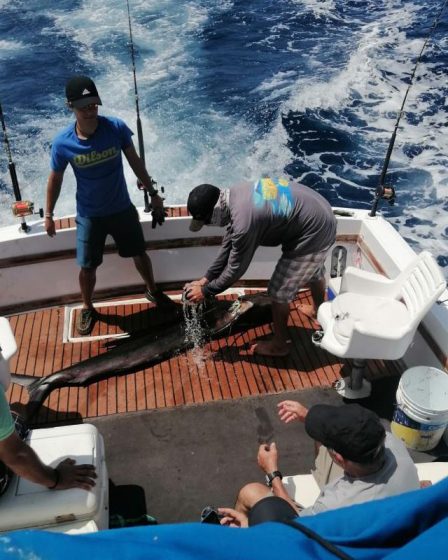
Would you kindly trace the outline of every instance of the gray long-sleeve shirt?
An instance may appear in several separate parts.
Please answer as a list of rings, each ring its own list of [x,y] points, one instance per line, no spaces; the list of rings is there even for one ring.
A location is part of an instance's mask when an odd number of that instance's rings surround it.
[[[391,433],[387,431],[385,443],[385,459],[383,467],[375,473],[359,478],[354,478],[344,473],[342,476],[327,484],[323,489],[313,506],[303,509],[299,515],[304,517],[333,509],[396,495],[405,492],[418,489],[420,485],[417,470],[403,442]]]
[[[215,295],[227,289],[245,273],[258,246],[281,246],[284,253],[298,256],[311,254],[326,249],[335,241],[336,221],[329,203],[318,193],[303,185],[282,179],[278,181],[265,178],[254,183],[244,182],[230,188],[229,205],[231,222],[223,239],[221,248],[217,257],[205,275],[210,282],[203,287],[204,295]]]

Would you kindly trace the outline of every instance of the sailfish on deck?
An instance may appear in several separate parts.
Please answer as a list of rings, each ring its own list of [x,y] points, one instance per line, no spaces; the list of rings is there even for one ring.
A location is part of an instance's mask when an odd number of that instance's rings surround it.
[[[28,392],[29,399],[26,409],[27,420],[32,418],[51,391],[58,388],[76,386],[85,386],[109,377],[135,371],[140,367],[153,365],[167,359],[177,353],[188,350],[194,346],[194,342],[186,336],[186,320],[178,320],[173,324],[158,329],[157,335],[153,332],[130,337],[110,350],[97,356],[87,359],[44,377],[38,378],[25,375],[11,374],[11,381],[25,387]],[[234,327],[241,317],[256,306],[261,312],[247,318],[252,324],[268,322],[270,311],[270,298],[263,294],[255,294],[232,301],[212,300],[201,314],[201,324],[209,340],[217,338]]]

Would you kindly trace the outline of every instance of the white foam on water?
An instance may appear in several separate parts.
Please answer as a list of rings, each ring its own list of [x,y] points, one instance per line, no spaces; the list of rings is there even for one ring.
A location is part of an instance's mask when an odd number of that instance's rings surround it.
[[[184,203],[189,189],[202,182],[228,183],[238,179],[244,174],[244,164],[228,166],[246,146],[249,132],[231,117],[204,106],[200,93],[196,91],[198,67],[197,52],[197,34],[201,32],[208,19],[208,11],[194,2],[187,2],[181,6],[173,0],[164,2],[161,10],[159,2],[133,2],[132,32],[136,49],[137,74],[142,124],[145,142],[147,167],[155,179],[164,186],[168,203]],[[129,54],[125,51],[120,60],[114,54],[102,61],[102,74],[97,80],[100,91],[107,91],[107,98],[103,94],[103,113],[119,115],[135,130],[135,110]],[[71,15],[63,14],[58,21],[65,31],[70,30],[76,41],[86,45],[85,60],[94,59],[96,55],[95,44],[101,36],[107,37],[117,25],[117,21],[123,22],[121,3],[115,2],[113,8],[105,10],[103,2],[96,1],[93,7],[98,13],[93,22],[90,16],[91,2],[80,14],[74,23]],[[128,167],[126,175],[130,185],[136,181]],[[140,17],[147,19],[149,15],[153,19],[144,26],[138,23]],[[128,20],[120,28],[127,40]],[[134,201],[141,204],[141,195],[134,192]],[[90,24],[88,29],[79,24],[85,20]],[[231,2],[218,9],[230,9]]]
[[[208,10],[194,2],[187,2],[181,6],[173,0],[132,2],[132,30],[136,53],[137,76],[147,167],[154,178],[164,186],[167,203],[184,203],[190,188],[202,182],[212,182],[228,185],[241,179],[246,172],[245,161],[239,155],[247,150],[247,140],[252,134],[231,116],[225,115],[204,106],[196,91],[197,59],[197,36],[208,19]],[[136,132],[136,112],[130,54],[128,47],[129,33],[126,6],[117,0],[106,4],[97,0],[82,3],[69,12],[51,9],[46,13],[55,23],[43,32],[65,38],[77,47],[79,56],[100,74],[93,75],[103,101],[102,114],[112,114],[122,118]],[[54,93],[52,110],[43,115],[32,113],[23,116],[28,128],[33,127],[33,135],[22,133],[19,126],[10,133],[19,180],[24,198],[34,199],[36,206],[44,206],[46,181],[49,171],[49,146],[54,135],[73,118],[64,106],[63,91]],[[75,213],[75,182],[70,168],[65,175],[63,189],[55,211],[58,216]],[[142,204],[142,194],[134,187],[136,178],[125,163],[125,171],[133,201],[138,205]],[[0,205],[7,207],[12,201],[12,188],[0,194]],[[0,167],[0,177],[6,185],[10,184],[8,170]],[[0,223],[14,223],[14,218],[7,212],[2,212]],[[212,7],[216,10],[232,9],[232,2],[226,2],[220,6],[218,2]],[[77,71],[67,68],[67,77]],[[145,25],[138,23],[142,19],[146,21]]]
[[[286,37],[297,12],[311,14],[332,26],[334,20],[351,27],[344,44],[334,45],[349,53],[348,58],[328,58],[331,37],[322,36],[304,56],[296,47],[301,38],[291,37],[285,48],[297,52],[306,65],[295,70],[276,70],[253,90],[253,94],[267,103],[282,101],[275,122],[262,132],[254,125],[211,105],[200,76],[203,68],[202,33],[215,16],[235,8],[231,0],[221,1],[132,0],[131,9],[141,113],[148,169],[155,179],[165,186],[167,203],[184,203],[190,188],[204,181],[225,186],[266,173],[283,174],[285,166],[295,159],[282,120],[291,112],[302,114],[328,109],[338,116],[347,110],[366,126],[353,125],[351,121],[340,119],[337,125],[340,131],[357,137],[375,154],[386,149],[407,84],[403,80],[409,76],[423,41],[408,37],[422,10],[436,8],[434,0],[426,6],[395,0],[367,4],[376,13],[370,24],[356,23],[350,11],[341,11],[341,0],[291,0],[283,5],[284,17],[272,16],[271,26],[261,38],[276,48],[273,39],[283,33]],[[443,243],[446,239],[447,213],[433,202],[446,199],[448,188],[448,136],[444,133],[446,114],[443,103],[434,99],[446,95],[445,72],[431,63],[431,49],[447,49],[448,39],[442,38],[437,46],[430,45],[408,99],[393,155],[391,169],[423,171],[427,179],[417,185],[421,203],[410,202],[396,222],[402,233],[436,254],[444,254]],[[104,103],[101,112],[122,117],[135,131],[135,108],[126,5],[122,0],[87,0],[67,9],[43,0],[40,10],[52,21],[43,33],[66,41],[78,54],[85,68],[91,68]],[[63,91],[51,91],[46,110],[31,107],[18,119],[10,119],[10,108],[4,107],[10,140],[23,197],[43,207],[49,166],[49,148],[53,136],[73,118],[65,108]],[[75,209],[75,184],[71,170],[67,171],[60,199],[56,208],[58,216],[73,213]],[[335,170],[322,164],[324,153],[306,155],[306,165],[325,179],[339,181]],[[25,49],[27,45],[16,39],[0,41],[0,57]],[[142,195],[135,187],[135,178],[126,164],[126,174],[133,202],[142,205]],[[12,201],[12,187],[0,193],[0,207],[6,210]],[[0,179],[4,185],[11,185],[8,170],[3,157],[0,163]],[[7,210],[0,212],[0,224],[16,223]],[[423,151],[411,157],[406,148],[410,144],[423,146]],[[361,179],[373,171],[360,165],[353,174]],[[407,228],[405,224],[408,217],[418,217],[422,223]],[[37,10],[22,13],[33,24]],[[67,76],[81,69],[66,67]],[[402,187],[411,192],[413,184]]]
[[[260,93],[264,94],[264,100],[269,101],[281,97],[285,97],[286,95],[291,93],[294,85],[297,74],[297,71],[279,71],[268,79],[263,81],[260,85],[253,89],[251,93]]]
[[[411,30],[421,6],[407,5],[405,9],[401,2],[390,1],[381,19],[363,26],[354,38],[355,44],[351,46],[349,59],[339,66],[329,67],[321,63],[322,55],[320,48],[308,54],[308,65],[316,70],[305,76],[299,75],[295,83],[286,85],[290,95],[282,104],[277,121],[269,135],[262,138],[256,146],[255,159],[272,151],[287,163],[288,141],[284,134],[283,119],[291,112],[300,114],[317,113],[323,109],[330,110],[337,114],[348,109],[356,118],[356,126],[349,120],[340,120],[337,125],[340,131],[363,138],[366,148],[376,155],[380,149],[385,154],[408,84],[404,79],[409,77],[423,45],[423,39],[409,39],[404,29]],[[447,90],[445,72],[429,62],[432,48],[445,49],[448,41],[445,37],[436,47],[429,45],[424,62],[420,62],[417,75],[409,94],[395,144],[389,171],[424,172],[429,177],[422,183],[402,187],[401,194],[411,199],[414,188],[423,194],[417,203],[411,202],[401,208],[403,216],[395,221],[403,235],[417,242],[420,250],[427,249],[437,255],[446,255],[448,213],[433,202],[440,200],[441,205],[448,195],[448,136],[446,132],[446,111],[444,105],[435,101],[436,96],[443,98]],[[322,165],[323,152],[303,155],[307,166],[329,182],[341,180],[330,167]],[[319,11],[321,2],[297,0],[297,4]],[[424,148],[418,155],[410,156],[406,149],[408,145],[419,145]],[[361,178],[372,174],[372,169],[357,168],[354,172]],[[409,229],[403,226],[408,218],[416,218],[421,222]],[[360,189],[364,188],[344,177],[344,183]],[[330,3],[324,13],[328,15],[334,3]],[[364,127],[359,125],[359,120],[367,123]],[[359,101],[354,108],[353,100]]]
[[[16,56],[18,51],[22,51],[27,49],[27,46],[23,43],[19,41],[15,40],[0,40],[0,59],[4,59],[12,56]],[[0,8],[1,10],[1,3]]]
[[[322,17],[328,18],[339,19],[340,18],[336,11],[337,8],[335,0],[292,0],[293,4],[297,5],[297,9],[301,10],[303,12],[307,12],[311,13],[318,19]]]

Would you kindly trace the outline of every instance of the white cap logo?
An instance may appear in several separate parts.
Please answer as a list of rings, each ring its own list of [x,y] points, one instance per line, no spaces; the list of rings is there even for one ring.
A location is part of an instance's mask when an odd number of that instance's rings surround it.
[[[82,92],[83,97],[85,95],[87,95],[91,93],[86,87]]]

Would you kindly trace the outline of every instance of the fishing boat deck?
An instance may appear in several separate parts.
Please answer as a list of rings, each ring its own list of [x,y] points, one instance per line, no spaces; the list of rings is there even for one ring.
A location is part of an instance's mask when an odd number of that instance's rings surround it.
[[[302,291],[291,305],[289,329],[293,349],[288,357],[272,359],[253,355],[250,351],[251,343],[257,338],[267,336],[271,333],[270,323],[259,326],[209,342],[200,353],[194,350],[180,353],[156,365],[118,376],[111,371],[110,377],[85,387],[65,387],[51,391],[34,420],[35,425],[63,423],[124,413],[243,398],[318,387],[329,387],[344,374],[342,370],[346,362],[316,347],[311,342],[312,326],[309,319],[297,310],[297,304],[310,302],[310,291]],[[79,308],[62,306],[11,315],[9,319],[15,334],[19,350],[11,362],[11,373],[22,374],[38,377],[45,376],[108,350],[107,342],[121,333],[163,328],[153,306],[140,296],[105,302],[98,308],[100,318],[89,337],[78,337],[73,327]],[[400,362],[369,361],[368,376],[370,380],[399,375],[404,369]],[[20,412],[27,403],[27,389],[12,383],[8,395],[13,409]]]

